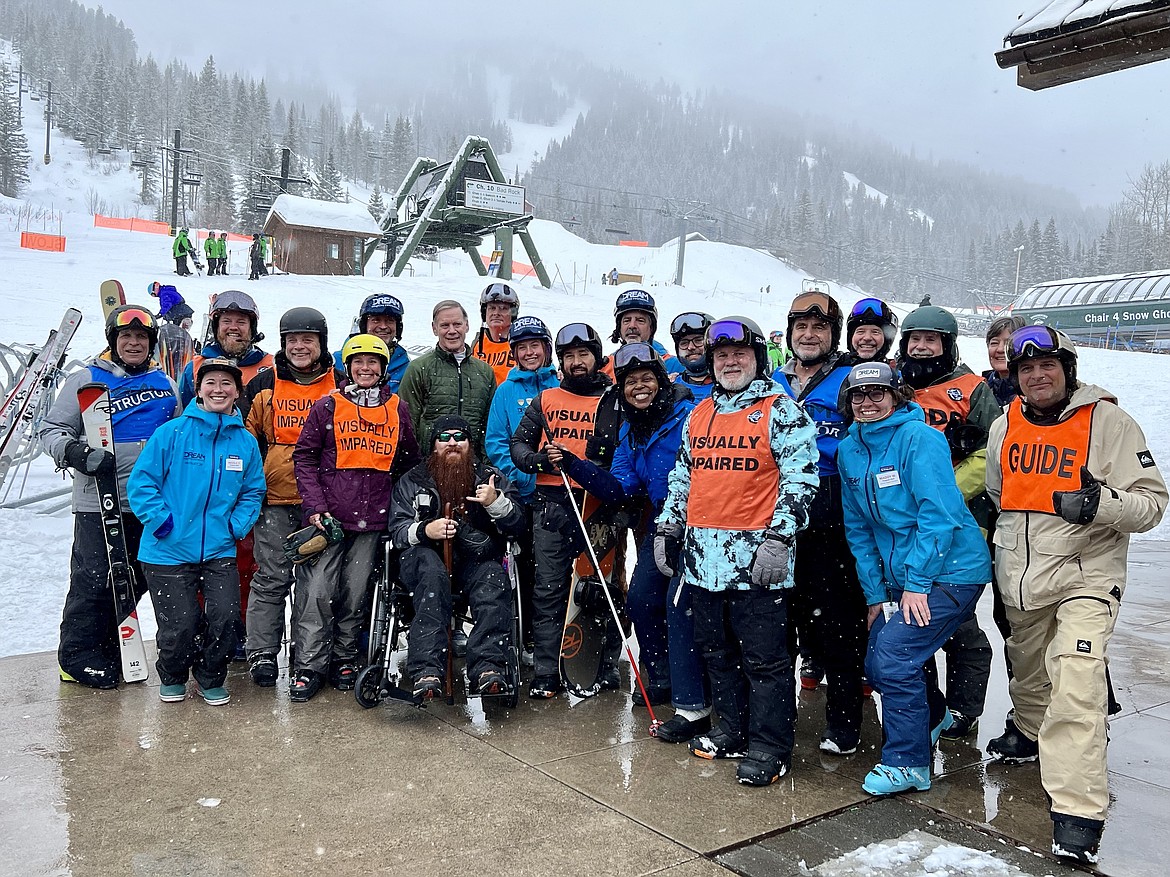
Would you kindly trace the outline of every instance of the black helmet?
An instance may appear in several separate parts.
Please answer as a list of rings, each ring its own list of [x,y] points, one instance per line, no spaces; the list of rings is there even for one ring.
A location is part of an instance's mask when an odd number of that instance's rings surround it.
[[[852,408],[849,402],[849,395],[852,390],[870,387],[881,387],[892,391],[895,397],[895,407],[899,407],[903,402],[903,389],[905,385],[899,372],[880,359],[855,365],[842,382],[838,397],[838,410],[847,421],[853,421]]]
[[[885,302],[875,298],[863,298],[854,305],[846,322],[846,342],[849,352],[856,354],[852,339],[855,329],[863,325],[871,325],[882,329],[884,342],[874,359],[885,359],[896,337],[899,322],[897,317]]]
[[[1061,363],[1066,376],[1067,392],[1071,393],[1077,382],[1077,354],[1074,344],[1068,336],[1056,329],[1043,325],[1029,325],[1015,330],[1011,335],[1008,342],[1007,359],[1010,379],[1019,393],[1018,372],[1020,363],[1028,360],[1050,357],[1056,357]]]
[[[227,290],[217,295],[210,311],[209,331],[212,341],[217,337],[219,316],[224,311],[240,311],[249,315],[252,329],[252,344],[256,343],[263,339],[263,335],[258,332],[259,310],[254,300],[247,293],[237,290]]]
[[[674,342],[676,349],[681,338],[693,334],[705,334],[707,329],[715,319],[711,315],[703,312],[684,312],[675,317],[672,321],[670,327],[670,334]]]
[[[622,346],[613,355],[615,384],[621,386],[629,373],[638,369],[647,368],[654,372],[661,387],[670,384],[670,378],[661,356],[651,343],[645,342],[634,342]]]
[[[387,315],[393,317],[396,322],[396,339],[401,340],[403,325],[404,308],[400,300],[395,296],[383,293],[369,295],[363,302],[360,308],[358,318],[358,333],[367,333],[367,322],[366,317],[370,315]]]
[[[902,323],[899,347],[899,364],[904,381],[916,389],[922,389],[954,371],[959,361],[958,336],[958,323],[953,314],[941,307],[927,304],[919,307],[910,313]],[[913,331],[928,331],[938,333],[942,338],[942,352],[939,356],[923,358],[912,358],[908,355],[909,337]]]
[[[195,380],[195,387],[197,392],[204,377],[208,374],[214,372],[224,372],[230,375],[236,385],[239,394],[243,396],[243,380],[242,371],[233,360],[226,358],[208,358],[201,361]]]
[[[279,328],[280,339],[282,349],[285,344],[286,335],[293,332],[304,332],[315,333],[319,336],[322,352],[328,350],[327,329],[326,319],[322,313],[310,307],[295,307],[284,313],[280,319]]]
[[[554,346],[558,359],[562,359],[566,350],[576,346],[584,346],[592,352],[596,360],[596,364],[599,369],[604,360],[601,339],[594,328],[585,323],[575,322],[563,326],[557,333]]]
[[[830,324],[831,330],[831,345],[830,354],[839,348],[843,324],[842,312],[837,302],[829,294],[818,291],[807,291],[795,297],[790,307],[787,319],[786,334],[789,351],[793,351],[793,325],[798,318],[814,316]]]
[[[639,286],[632,285],[617,296],[614,309],[615,327],[610,340],[615,343],[620,343],[621,338],[619,330],[621,315],[629,311],[642,311],[651,315],[651,338],[656,334],[658,317],[655,300],[651,295]]]
[[[538,340],[544,343],[548,359],[551,363],[553,348],[553,339],[550,331],[545,323],[537,317],[525,315],[514,319],[510,327],[508,341],[510,349],[514,358],[516,345],[525,340]]]
[[[148,334],[150,346],[150,356],[154,355],[158,340],[158,329],[157,322],[153,314],[142,306],[126,304],[115,308],[105,320],[105,337],[114,361],[121,364],[116,345],[116,337],[119,331],[128,328],[137,328],[143,330]]]
[[[486,308],[489,303],[504,303],[511,306],[511,319],[515,320],[519,313],[520,301],[516,292],[509,284],[501,282],[493,282],[486,286],[480,295],[479,302],[481,321],[486,321]]]
[[[749,318],[742,316],[730,316],[712,322],[706,333],[706,358],[709,371],[714,375],[714,352],[717,348],[731,344],[747,345],[754,350],[757,367],[757,378],[767,376],[769,360],[766,339],[757,323]]]

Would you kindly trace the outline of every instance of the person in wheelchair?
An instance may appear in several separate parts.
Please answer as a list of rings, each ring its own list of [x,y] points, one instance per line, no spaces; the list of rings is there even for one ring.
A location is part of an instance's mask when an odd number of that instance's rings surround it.
[[[471,442],[471,427],[464,418],[449,414],[438,418],[430,434],[430,455],[395,484],[388,528],[395,547],[401,552],[399,566],[401,584],[413,595],[415,616],[408,633],[407,671],[414,680],[414,697],[429,700],[443,691],[454,591],[465,598],[474,621],[466,652],[468,676],[474,689],[481,695],[511,694],[508,672],[514,602],[502,563],[508,538],[521,536],[526,522],[516,489],[500,471],[477,460]]]

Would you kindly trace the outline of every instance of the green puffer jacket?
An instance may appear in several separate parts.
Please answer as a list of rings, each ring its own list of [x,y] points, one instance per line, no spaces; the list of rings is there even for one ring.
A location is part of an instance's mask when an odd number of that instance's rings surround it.
[[[458,414],[468,421],[473,431],[473,445],[480,460],[485,460],[484,439],[489,409],[496,388],[494,371],[483,361],[471,356],[470,347],[465,345],[465,358],[458,364],[454,355],[437,347],[409,363],[405,371],[398,392],[407,405],[424,457],[430,454],[430,432],[438,418],[447,414]]]

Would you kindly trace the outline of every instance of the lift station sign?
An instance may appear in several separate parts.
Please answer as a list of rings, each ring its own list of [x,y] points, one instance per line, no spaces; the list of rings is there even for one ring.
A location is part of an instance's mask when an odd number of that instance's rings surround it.
[[[525,187],[517,186],[469,178],[465,180],[464,206],[492,212],[519,215],[524,215],[525,195]]]

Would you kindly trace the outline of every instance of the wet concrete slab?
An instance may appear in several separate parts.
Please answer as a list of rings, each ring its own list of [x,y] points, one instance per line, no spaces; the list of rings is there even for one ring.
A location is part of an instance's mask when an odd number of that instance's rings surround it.
[[[1065,873],[1047,857],[1051,826],[1036,764],[1010,767],[986,761],[981,747],[1000,732],[1008,703],[1001,652],[986,598],[979,608],[996,653],[987,706],[977,736],[939,746],[932,790],[893,802],[875,802],[859,790],[860,780],[877,759],[880,735],[875,704],[867,704],[862,751],[839,759],[817,751],[824,710],[823,690],[801,694],[793,772],[780,783],[761,791],[736,785],[733,763],[704,761],[646,736],[649,715],[618,692],[570,706],[567,699],[521,703],[514,711],[475,702],[417,710],[399,703],[364,712],[349,694],[327,689],[309,704],[290,704],[284,687],[255,689],[239,664],[228,677],[233,699],[226,707],[208,707],[193,692],[183,704],[161,704],[156,679],[109,693],[58,683],[51,653],[0,660],[0,875],[104,875],[435,874],[483,869],[493,874],[578,873],[628,875],[792,874],[860,845],[898,836],[911,827],[1020,854],[1024,873]],[[1109,875],[1166,874],[1160,827],[1170,809],[1170,584],[1162,574],[1170,552],[1139,550],[1132,577],[1111,652],[1111,668],[1124,712],[1111,722],[1111,807],[1098,870]]]

